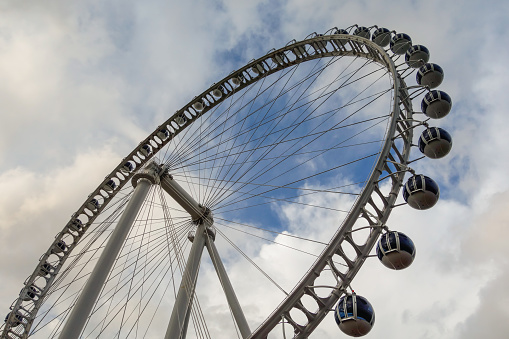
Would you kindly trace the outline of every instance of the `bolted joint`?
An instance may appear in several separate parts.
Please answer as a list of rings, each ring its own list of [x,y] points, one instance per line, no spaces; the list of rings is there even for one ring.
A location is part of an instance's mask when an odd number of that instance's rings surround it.
[[[148,181],[153,184],[159,184],[161,175],[164,169],[154,160],[148,163],[135,174],[132,179],[132,184],[135,189],[139,181],[144,179]]]
[[[215,241],[216,233],[216,229],[212,226],[207,226],[204,231],[205,234],[213,241]],[[196,231],[189,231],[188,234],[188,240],[193,243],[196,236]]]
[[[214,221],[213,219],[213,215],[210,209],[200,204],[198,206],[202,211],[201,215],[197,218],[193,220],[194,225],[199,225],[203,224],[208,227],[212,226]]]

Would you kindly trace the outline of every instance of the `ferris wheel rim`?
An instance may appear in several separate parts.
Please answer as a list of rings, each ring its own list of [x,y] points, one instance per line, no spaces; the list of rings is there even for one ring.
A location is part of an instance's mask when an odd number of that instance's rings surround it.
[[[70,232],[76,239],[76,245],[93,221],[131,178],[135,171],[129,174],[122,170],[125,163],[130,161],[136,163],[138,169],[149,161],[176,135],[187,128],[192,122],[233,93],[244,88],[268,75],[278,72],[295,64],[315,59],[342,55],[359,57],[382,63],[389,70],[393,78],[394,99],[390,128],[386,135],[383,148],[373,169],[368,179],[369,183],[362,189],[362,193],[353,206],[352,210],[361,210],[373,192],[375,183],[391,149],[392,139],[395,135],[400,112],[400,81],[403,88],[405,84],[400,77],[392,59],[384,49],[367,39],[352,35],[333,35],[326,36],[317,36],[285,46],[253,61],[229,75],[197,96],[198,100],[194,99],[174,114],[143,141],[110,173],[75,213],[57,236],[55,241],[41,259],[34,272],[27,280],[27,287],[38,275],[38,271],[59,240]],[[306,46],[314,48],[315,43],[325,43],[335,48],[331,52],[325,48],[321,52],[315,49],[315,53],[272,67],[268,65],[268,61],[278,56]],[[294,307],[299,298],[288,299],[291,303],[283,301],[280,313],[275,310],[260,326],[257,330],[253,331],[252,338],[263,336],[263,330],[270,323],[281,320],[281,314],[288,312],[289,306]],[[72,232],[72,222],[84,214],[88,216],[88,221],[80,232]],[[104,202],[96,211],[91,211],[89,205],[90,197],[101,196]],[[175,133],[164,140],[157,135],[161,128],[172,126]],[[226,84],[231,84],[231,79],[243,76],[246,81],[237,87],[228,89]],[[58,271],[72,251],[72,247],[64,253],[59,267],[53,267],[54,271],[52,278],[58,276]],[[224,95],[217,101],[211,93],[221,85],[228,93]],[[336,234],[322,253],[330,252],[337,244],[332,240],[337,237],[343,225],[341,223]],[[119,180],[120,184],[110,192],[105,190],[105,186],[112,179]],[[348,40],[351,48],[342,50],[333,43],[340,40]],[[264,71],[250,79],[245,79],[253,74],[249,71],[260,64]],[[198,111],[193,105],[204,98],[210,105]],[[145,145],[151,145],[154,151],[143,157],[139,150]],[[328,254],[323,254],[315,262],[321,264],[316,266],[325,266]],[[301,284],[300,288],[292,290],[291,296],[301,294],[307,286]],[[188,118],[188,122],[181,126],[175,121],[184,114]],[[14,307],[15,313],[22,301],[21,295]],[[35,312],[31,318],[35,318],[38,308],[34,307]],[[26,335],[28,335],[31,324],[27,326]],[[411,115],[411,105],[406,113]],[[411,128],[408,132],[411,140]],[[313,272],[311,267],[308,274]],[[407,153],[405,161],[409,158]],[[304,277],[300,281],[306,281]]]

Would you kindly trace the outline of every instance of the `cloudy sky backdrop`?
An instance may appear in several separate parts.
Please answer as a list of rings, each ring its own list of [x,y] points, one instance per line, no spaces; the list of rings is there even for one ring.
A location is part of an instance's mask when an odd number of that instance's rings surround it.
[[[312,32],[322,33],[334,26],[377,25],[409,34],[414,42],[429,47],[432,61],[443,67],[446,77],[441,87],[453,98],[453,111],[439,125],[451,132],[454,142],[453,152],[442,161],[421,161],[414,167],[440,183],[442,198],[435,208],[422,212],[399,206],[392,214],[389,225],[410,235],[418,247],[417,261],[407,270],[399,272],[388,271],[375,260],[368,260],[354,282],[357,292],[369,298],[377,313],[377,323],[367,338],[504,338],[509,332],[509,245],[509,181],[507,90],[509,86],[509,35],[507,21],[508,1],[372,1],[298,0],[276,1],[203,0],[175,1],[27,1],[23,2],[6,0],[0,4],[0,229],[0,307],[5,313],[44,252],[75,210],[111,169],[161,122],[211,84],[247,62],[293,39],[302,39]],[[315,338],[337,338],[342,336],[331,318],[327,318],[316,332]]]

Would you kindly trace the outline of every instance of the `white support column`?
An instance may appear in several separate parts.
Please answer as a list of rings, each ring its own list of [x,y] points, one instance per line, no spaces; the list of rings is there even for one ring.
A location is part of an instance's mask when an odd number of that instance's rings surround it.
[[[214,243],[214,240],[211,236],[207,237],[206,245],[208,250],[214,266],[219,278],[229,305],[241,334],[244,339],[249,337],[251,331],[248,324],[239,302],[237,298],[232,285],[222,262],[216,247]]]
[[[193,221],[198,225],[192,246],[172,313],[165,337],[165,339],[185,339],[196,285],[200,261],[204,246],[206,246],[212,259],[213,263],[222,285],[228,302],[243,338],[247,338],[251,332],[226,272],[213,241],[216,232],[212,229],[213,219],[210,210],[197,203],[169,174],[166,173],[161,176],[161,187],[178,203],[190,214]]]
[[[196,285],[201,258],[205,244],[206,238],[205,236],[206,228],[205,224],[200,224],[197,229],[182,278],[168,326],[167,331],[165,335],[165,339],[185,339]]]
[[[87,282],[69,316],[58,339],[78,339],[111,269],[122,247],[122,246],[152,184],[155,183],[157,172],[153,172],[156,167],[149,165],[141,175],[133,177],[133,186],[136,186],[133,194],[108,241],[104,249]]]

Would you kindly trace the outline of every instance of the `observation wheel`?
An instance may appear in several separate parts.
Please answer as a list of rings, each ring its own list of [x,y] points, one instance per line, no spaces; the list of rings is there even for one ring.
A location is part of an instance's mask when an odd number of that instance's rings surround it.
[[[11,307],[0,333],[2,338],[294,338],[308,338],[324,317],[332,311],[341,330],[356,337],[368,333],[374,322],[373,306],[351,289],[353,278],[374,250],[382,263],[392,269],[406,268],[415,258],[415,246],[408,236],[388,229],[387,221],[401,189],[409,206],[424,210],[436,204],[440,190],[434,181],[409,169],[414,127],[424,128],[417,144],[423,154],[434,159],[448,154],[453,140],[442,128],[428,126],[428,120],[444,117],[451,110],[451,99],[444,91],[432,90],[442,82],[443,72],[438,65],[428,63],[429,51],[422,45],[413,45],[410,36],[374,26],[368,28],[355,25],[345,30],[334,28],[323,34],[313,33],[301,41],[294,41],[253,61],[212,85],[160,125],[110,172],[73,215],[41,258]],[[422,115],[415,116],[411,101],[422,94]],[[415,71],[417,85],[407,85],[404,79]]]

